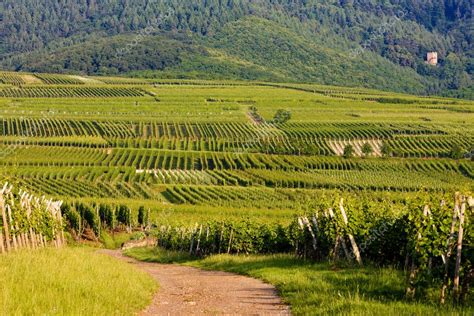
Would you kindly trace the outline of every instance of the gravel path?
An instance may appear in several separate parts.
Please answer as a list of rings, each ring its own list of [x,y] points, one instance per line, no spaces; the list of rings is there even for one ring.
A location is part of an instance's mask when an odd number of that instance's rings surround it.
[[[125,256],[119,251],[102,250],[101,252],[125,261],[147,272],[158,281],[160,288],[154,297],[151,305],[138,315],[248,315],[290,315],[289,308],[282,303],[274,287],[259,280],[230,273],[215,271],[209,271],[173,264],[162,264],[141,262]]]

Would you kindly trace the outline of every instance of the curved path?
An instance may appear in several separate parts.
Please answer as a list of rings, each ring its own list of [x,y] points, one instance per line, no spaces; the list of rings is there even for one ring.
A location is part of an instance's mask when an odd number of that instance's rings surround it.
[[[140,315],[249,315],[290,315],[289,307],[282,303],[274,287],[259,280],[226,272],[210,271],[174,264],[145,263],[125,256],[119,251],[102,250],[101,252],[110,255],[134,265],[147,272],[158,281],[160,288],[149,307],[140,313]]]

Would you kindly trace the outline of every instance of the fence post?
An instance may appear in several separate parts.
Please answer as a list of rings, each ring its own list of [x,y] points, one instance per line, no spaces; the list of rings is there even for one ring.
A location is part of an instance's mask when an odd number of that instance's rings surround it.
[[[445,271],[444,270],[443,284],[441,289],[440,298],[440,304],[445,304],[445,292],[447,288],[448,284],[449,276],[449,260],[451,253],[451,246],[454,235],[455,229],[456,224],[459,211],[458,200],[458,196],[456,193],[455,198],[455,205],[453,209],[453,213],[452,220],[449,237],[447,238],[446,245],[446,253],[442,255]]]
[[[10,231],[13,243],[12,242],[13,248],[13,249],[17,249],[18,248],[17,237],[16,239],[16,234],[12,232],[14,228],[12,222],[13,222],[11,213],[11,209],[9,205],[6,205],[5,208],[7,209],[7,213],[10,229],[12,231]]]
[[[345,256],[348,261],[352,260],[351,259],[350,254],[349,254],[345,240],[340,236],[339,232],[337,232],[336,233],[336,239],[335,244],[333,252],[333,256],[334,260],[335,260],[339,258],[339,248],[341,244],[344,251]],[[332,208],[329,208],[329,214],[331,219],[335,219],[335,215]],[[336,231],[337,231],[337,221],[336,223]]]
[[[202,231],[202,223],[200,226],[198,237],[196,249],[195,253],[197,254],[195,255],[198,255],[200,250],[200,243]]]
[[[466,206],[466,200],[464,196],[462,196],[461,201],[460,218],[458,232],[457,251],[455,271],[453,283],[453,299],[456,304],[459,298],[459,275],[461,260],[462,247],[463,237],[463,229],[464,221]]]
[[[356,260],[359,265],[362,265],[362,260],[360,254],[359,249],[355,240],[355,239],[352,234],[349,233],[348,236],[351,243],[352,249],[355,256]],[[341,198],[339,207],[342,214],[345,225],[348,226],[348,221],[347,216],[345,210],[343,206],[343,198]]]
[[[2,232],[0,230],[0,253],[3,253],[1,254],[5,253],[4,240]]]
[[[8,253],[11,249],[10,239],[9,228],[9,223],[6,214],[6,209],[4,196],[4,192],[6,192],[7,187],[7,183],[0,192],[0,207],[2,215],[2,220],[4,232],[5,232],[6,250]]]
[[[310,223],[307,217],[303,217],[302,220],[303,220],[303,224],[306,225],[307,228],[310,233],[310,234],[312,238],[312,244],[313,250],[316,250],[317,248],[317,241],[315,233],[314,233]]]
[[[221,228],[221,231],[219,239],[218,252],[219,255],[221,252],[221,247],[223,235],[224,229],[224,223]]]
[[[231,231],[229,241],[227,252],[228,255],[230,253],[233,237],[233,228],[231,228]]]

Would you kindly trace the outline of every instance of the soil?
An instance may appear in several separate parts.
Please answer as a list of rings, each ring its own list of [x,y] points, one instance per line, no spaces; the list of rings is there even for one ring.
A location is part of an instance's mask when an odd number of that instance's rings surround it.
[[[149,273],[159,284],[159,290],[155,295],[151,305],[138,314],[143,316],[154,315],[290,315],[290,310],[288,306],[282,303],[274,287],[259,280],[226,272],[210,271],[174,264],[165,264],[141,262],[123,255],[120,251],[102,250],[101,252],[125,261]]]

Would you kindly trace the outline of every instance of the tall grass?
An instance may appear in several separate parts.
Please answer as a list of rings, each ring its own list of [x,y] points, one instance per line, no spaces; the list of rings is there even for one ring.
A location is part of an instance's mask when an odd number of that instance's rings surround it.
[[[142,309],[149,304],[157,285],[147,274],[136,269],[128,264],[102,254],[98,254],[95,250],[87,248],[67,248],[63,249],[45,249],[34,251],[22,251],[0,256],[0,315],[131,315]]]

